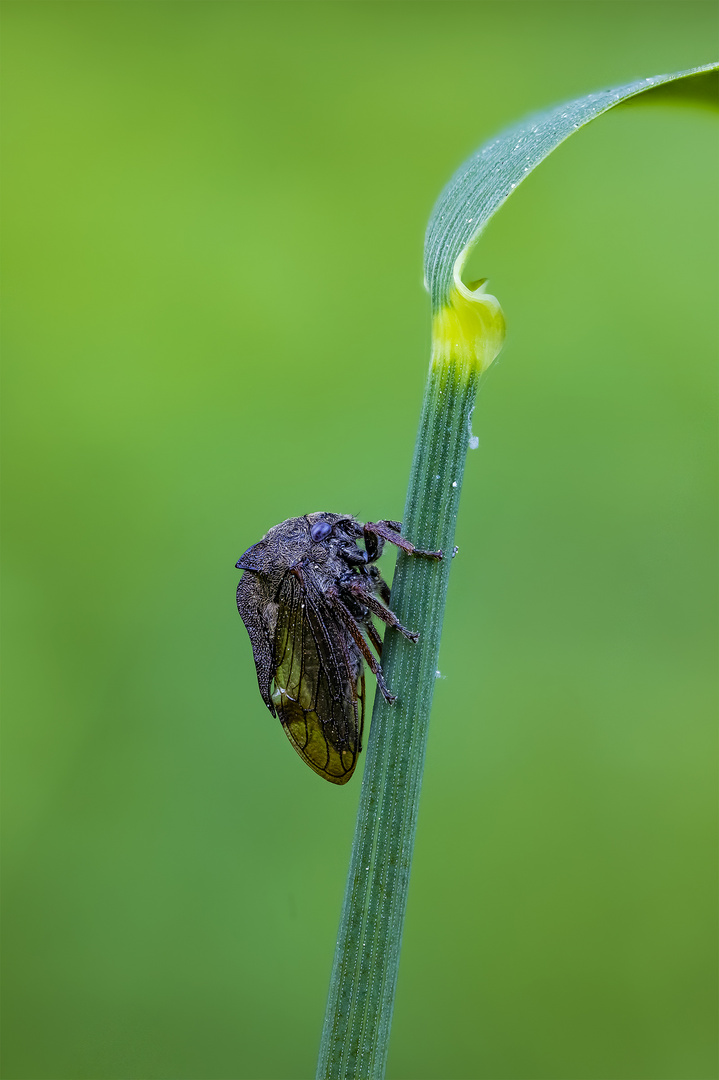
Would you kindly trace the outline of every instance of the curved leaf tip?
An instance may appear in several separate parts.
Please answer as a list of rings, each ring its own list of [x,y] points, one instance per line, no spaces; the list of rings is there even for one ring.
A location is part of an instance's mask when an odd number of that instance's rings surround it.
[[[425,242],[425,280],[435,312],[454,303],[453,294],[470,250],[491,218],[522,181],[561,143],[576,131],[605,112],[632,99],[671,100],[678,104],[717,102],[717,82],[719,78],[719,62],[670,74],[640,79],[625,85],[592,93],[528,118],[484,145],[460,167],[439,196],[429,221]]]

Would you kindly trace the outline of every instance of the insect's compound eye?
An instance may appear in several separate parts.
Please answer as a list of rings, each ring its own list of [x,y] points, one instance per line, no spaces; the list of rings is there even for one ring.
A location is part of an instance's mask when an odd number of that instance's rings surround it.
[[[318,521],[311,526],[310,533],[311,539],[316,542],[320,541],[328,537],[332,531],[332,527],[327,521]]]

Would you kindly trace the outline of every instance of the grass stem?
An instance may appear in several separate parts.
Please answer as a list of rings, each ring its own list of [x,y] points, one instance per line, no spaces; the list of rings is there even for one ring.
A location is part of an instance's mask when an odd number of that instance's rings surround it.
[[[386,633],[382,662],[388,684],[399,698],[389,707],[380,694],[376,695],[348,879],[331,981],[317,1073],[318,1080],[379,1080],[385,1071],[426,745],[459,500],[470,433],[470,417],[477,393],[478,372],[463,365],[432,365],[426,389],[404,515],[403,533],[422,549],[442,549],[445,556],[441,563],[399,554],[392,590],[392,607],[404,625],[421,632],[416,646],[396,633]]]

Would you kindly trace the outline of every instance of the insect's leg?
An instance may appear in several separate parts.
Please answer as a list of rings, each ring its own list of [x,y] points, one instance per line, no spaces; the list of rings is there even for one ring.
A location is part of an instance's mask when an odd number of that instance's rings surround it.
[[[369,552],[358,548],[352,543],[338,550],[343,560],[351,566],[359,566],[364,565],[369,561],[373,561],[379,555],[370,556]]]
[[[346,626],[360,650],[370,669],[375,676],[378,687],[386,701],[392,705],[397,697],[390,692],[385,682],[380,664],[376,660],[362,634],[360,627],[349,609],[341,598],[337,589],[333,587],[325,594]]]
[[[375,536],[391,543],[400,548],[408,554],[416,555],[440,560],[444,554],[440,551],[430,551],[417,548],[408,540],[402,537],[398,527],[399,523],[385,520],[374,523],[366,523],[363,528],[365,543],[369,555],[368,538]],[[369,544],[375,546],[378,542],[370,539]]]
[[[373,565],[367,567],[365,573],[369,576],[372,583],[372,591],[380,596],[384,603],[389,607],[391,593],[389,586],[380,573],[377,567]]]
[[[381,657],[382,647],[383,643],[373,624],[369,621],[364,625],[371,644],[375,649],[378,655]]]
[[[384,545],[384,541],[380,536],[368,530],[366,524],[363,528],[366,560],[369,563],[375,562],[381,556]]]
[[[356,578],[351,581],[341,581],[340,585],[354,597],[359,600],[374,614],[389,626],[397,630],[410,640],[416,642],[419,637],[419,633],[410,631],[401,624],[394,613],[377,599],[369,590],[365,588],[360,580]]]

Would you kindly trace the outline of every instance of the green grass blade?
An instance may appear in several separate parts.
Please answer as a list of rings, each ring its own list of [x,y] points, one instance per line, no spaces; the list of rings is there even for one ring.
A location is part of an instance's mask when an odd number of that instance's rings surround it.
[[[419,547],[444,550],[446,558],[440,564],[400,554],[392,587],[392,605],[403,624],[422,633],[417,646],[388,631],[381,660],[388,685],[399,698],[392,707],[376,694],[351,860],[336,949],[317,1072],[318,1080],[380,1080],[385,1071],[425,752],[459,500],[470,433],[470,421],[479,378],[501,349],[505,325],[499,304],[480,283],[467,287],[460,278],[468,253],[489,220],[521,181],[568,136],[602,113],[638,95],[669,95],[675,82],[677,102],[707,101],[716,91],[718,64],[597,93],[531,118],[484,146],[459,170],[439,198],[428,227],[425,252],[425,274],[433,311],[433,349],[405,508],[403,532]]]

